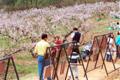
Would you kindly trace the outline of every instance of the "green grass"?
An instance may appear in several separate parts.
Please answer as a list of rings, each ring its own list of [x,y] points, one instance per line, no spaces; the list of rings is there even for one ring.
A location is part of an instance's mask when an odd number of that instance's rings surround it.
[[[30,61],[32,59],[33,59],[31,54],[28,52],[22,52],[20,53],[15,56],[17,59],[17,60]]]
[[[33,59],[31,55],[32,54],[30,54],[27,52],[22,52],[20,53],[19,54],[15,56],[15,61],[17,69],[18,72],[20,76],[24,76],[28,74],[32,74],[30,73],[34,74],[37,74],[38,68],[37,64],[38,66],[37,61],[37,59]]]
[[[21,76],[25,76],[26,74],[37,73],[38,68],[37,64],[28,65],[16,64],[16,67],[18,72]]]
[[[6,37],[2,36],[0,36],[0,48],[9,48],[11,46],[10,39]]]

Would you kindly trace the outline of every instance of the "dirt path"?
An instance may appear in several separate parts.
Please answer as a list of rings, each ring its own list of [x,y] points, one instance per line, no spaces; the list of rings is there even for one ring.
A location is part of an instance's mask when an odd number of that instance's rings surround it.
[[[38,78],[37,74],[31,74],[27,75],[23,77],[20,78],[20,80],[38,80]]]
[[[120,80],[119,76],[120,72],[119,74],[120,69],[119,69],[114,72],[113,72],[110,74],[109,74],[108,78],[105,72],[105,71],[104,67],[102,70],[101,67],[97,69],[88,73],[88,76],[89,80]],[[38,80],[38,78],[37,73],[35,74],[30,74],[20,78],[20,80]],[[86,80],[85,76],[84,78],[83,76],[84,72],[83,71],[82,66],[79,66],[79,73],[80,71],[79,79],[82,80]],[[113,67],[111,63],[107,62],[106,63],[107,67],[110,67],[108,68],[107,68],[109,72],[114,69],[113,68]],[[120,64],[116,64],[116,68],[120,67]]]

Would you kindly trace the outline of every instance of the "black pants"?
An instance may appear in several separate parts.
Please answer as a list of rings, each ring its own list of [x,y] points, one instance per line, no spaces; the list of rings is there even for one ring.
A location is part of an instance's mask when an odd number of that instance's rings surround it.
[[[107,61],[111,61],[112,59],[112,55],[110,54],[106,54],[106,59]]]
[[[120,46],[117,45],[117,58],[120,58]]]

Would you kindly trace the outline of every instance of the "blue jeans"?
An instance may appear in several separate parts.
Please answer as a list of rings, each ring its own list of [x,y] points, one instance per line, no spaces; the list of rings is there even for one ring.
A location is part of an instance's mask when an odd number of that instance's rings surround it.
[[[39,78],[40,80],[44,80],[43,77],[44,65],[43,66],[44,58],[43,56],[39,56],[37,57],[38,63],[38,72]]]
[[[44,80],[43,74],[44,70],[44,67],[50,64],[50,60],[44,60],[44,57],[43,56],[39,56],[37,57],[38,61],[38,68],[39,80]],[[50,76],[49,78],[48,76],[47,80],[51,80]]]

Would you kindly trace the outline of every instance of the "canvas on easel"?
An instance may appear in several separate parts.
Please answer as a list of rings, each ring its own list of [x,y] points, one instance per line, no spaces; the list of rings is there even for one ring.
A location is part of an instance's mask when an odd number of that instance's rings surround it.
[[[62,62],[64,63],[61,63],[60,74],[60,75],[64,74],[65,70],[66,62]]]
[[[4,61],[0,61],[0,74],[3,74],[5,71],[5,65]]]
[[[50,66],[46,66],[44,69],[44,78],[50,77],[52,72],[52,67]]]

